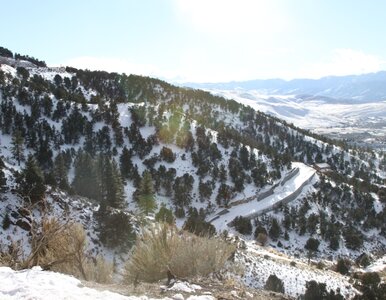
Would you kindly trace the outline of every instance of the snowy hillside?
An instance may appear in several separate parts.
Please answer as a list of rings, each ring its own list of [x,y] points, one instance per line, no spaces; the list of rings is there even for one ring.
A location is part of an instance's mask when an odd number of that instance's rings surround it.
[[[158,221],[166,222],[197,235],[218,235],[225,239],[239,235],[248,242],[247,251],[234,253],[246,269],[242,281],[254,288],[262,288],[269,275],[276,269],[288,275],[283,280],[288,295],[296,296],[306,292],[306,282],[316,278],[335,291],[339,288],[345,296],[353,296],[355,291],[345,278],[330,271],[320,273],[303,265],[303,260],[310,257],[309,243],[314,242],[312,254],[315,259],[346,259],[354,262],[363,254],[368,254],[370,262],[384,256],[386,241],[386,187],[386,153],[351,148],[344,143],[317,135],[256,110],[268,111],[274,107],[290,119],[303,114],[305,120],[317,120],[316,115],[308,115],[300,99],[289,96],[275,98],[263,97],[264,104],[257,104],[257,95],[224,94],[229,100],[203,91],[176,87],[157,79],[130,75],[63,68],[49,68],[44,65],[14,65],[15,61],[0,64],[0,221],[2,225],[0,236],[0,258],[19,267],[24,258],[23,267],[41,266],[55,270],[51,257],[46,255],[48,249],[57,245],[44,245],[44,235],[50,229],[62,233],[61,221],[75,231],[80,224],[79,235],[82,255],[80,266],[94,266],[102,256],[111,270],[115,270],[114,279],[121,280],[123,267],[142,229]],[[297,255],[300,268],[260,258],[268,254],[254,244],[253,240],[287,254],[293,261]],[[84,267],[66,272],[86,279]],[[43,243],[41,256],[31,256],[39,243]],[[377,117],[383,117],[382,103],[378,103]],[[73,235],[65,231],[59,236],[70,239]],[[30,273],[44,276],[44,272],[34,269]],[[330,119],[331,125],[340,118],[338,114]],[[25,273],[12,274],[19,280]]]
[[[311,130],[314,132],[338,138],[346,138],[360,144],[369,145],[382,149],[386,148],[385,132],[386,116],[386,102],[383,100],[362,102],[348,101],[341,102],[334,99],[321,96],[310,96],[298,94],[287,95],[273,94],[269,95],[261,92],[262,91],[237,89],[231,90],[208,89],[211,93],[235,100],[265,113],[270,114],[302,128]]]

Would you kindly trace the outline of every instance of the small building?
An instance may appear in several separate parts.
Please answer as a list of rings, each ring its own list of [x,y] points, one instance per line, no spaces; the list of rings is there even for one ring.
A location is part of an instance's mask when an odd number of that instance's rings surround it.
[[[322,173],[330,172],[332,170],[330,165],[327,163],[318,163],[314,165],[314,168],[318,171]]]

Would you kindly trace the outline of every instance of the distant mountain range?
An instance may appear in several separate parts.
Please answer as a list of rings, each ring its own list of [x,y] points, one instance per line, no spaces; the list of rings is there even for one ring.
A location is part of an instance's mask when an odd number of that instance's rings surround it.
[[[234,90],[234,89],[251,90],[255,90],[262,94],[275,95],[308,95],[334,98],[330,101],[343,103],[352,102],[360,103],[377,101],[386,99],[386,71],[379,71],[381,72],[360,75],[340,76],[334,76],[324,77],[320,79],[296,79],[288,81],[280,79],[257,80],[241,81],[235,81],[219,83],[185,83],[182,85],[194,88],[205,89]]]

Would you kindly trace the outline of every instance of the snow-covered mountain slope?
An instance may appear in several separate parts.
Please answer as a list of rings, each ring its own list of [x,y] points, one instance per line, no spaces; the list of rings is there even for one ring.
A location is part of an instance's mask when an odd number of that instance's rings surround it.
[[[242,262],[246,269],[242,278],[247,285],[256,288],[263,288],[267,280],[270,275],[275,275],[283,281],[286,294],[296,298],[305,293],[306,282],[314,280],[320,283],[325,283],[328,290],[339,291],[345,299],[349,299],[359,293],[351,282],[350,284],[350,278],[333,271],[309,265],[306,261],[302,261],[275,251],[270,251],[263,247],[258,246],[255,242],[247,242],[245,250],[237,254],[237,260]]]
[[[386,140],[384,137],[386,133],[386,101],[382,100],[361,102],[351,101],[337,101],[334,99],[321,96],[306,96],[299,94],[286,95],[274,94],[265,94],[260,91],[238,89],[230,90],[208,89],[211,93],[231,99],[252,107],[265,113],[270,114],[302,128],[311,130],[316,133],[329,135],[335,138],[346,138],[359,144],[372,145],[382,149],[386,147]]]
[[[353,175],[369,183],[382,183],[383,170],[382,157],[376,154],[348,151],[328,140],[323,140],[277,119],[271,118],[237,102],[213,96],[208,93],[173,87],[159,80],[99,72],[91,72],[67,68],[14,68],[8,65],[1,65],[2,72],[0,98],[3,115],[2,119],[1,154],[6,164],[5,171],[8,175],[9,194],[11,189],[17,190],[19,185],[16,181],[17,173],[26,167],[25,159],[30,154],[34,155],[55,190],[61,185],[70,192],[91,198],[103,206],[109,199],[104,195],[110,191],[103,174],[85,184],[81,180],[82,170],[78,163],[89,160],[83,168],[94,166],[89,172],[98,174],[97,166],[105,164],[102,159],[106,156],[123,180],[122,192],[114,192],[120,203],[106,204],[140,213],[139,202],[134,198],[145,170],[151,173],[155,190],[155,201],[159,209],[163,205],[175,212],[178,226],[183,226],[193,209],[219,230],[228,230],[232,220],[240,215],[251,219],[270,208],[288,204],[287,197],[292,200],[305,198],[319,179],[311,180],[315,170],[306,166],[318,162],[326,162],[350,184],[357,183],[351,179]],[[24,143],[21,154],[15,153],[15,135],[19,132]],[[8,201],[23,206],[23,200],[13,200],[15,196],[8,196]],[[299,174],[287,181],[285,177],[300,169]],[[384,204],[380,202],[377,212],[380,219]],[[100,187],[107,191],[94,191]],[[228,213],[222,213],[228,205]],[[65,171],[58,175],[58,169]],[[240,201],[245,204],[234,205]]]
[[[71,68],[17,67],[1,64],[0,69],[0,184],[0,221],[3,226],[0,236],[3,251],[19,241],[28,255],[32,228],[45,216],[66,217],[84,226],[89,241],[88,252],[91,257],[102,255],[121,268],[128,255],[140,226],[156,220],[174,220],[178,227],[200,234],[216,231],[224,236],[241,234],[248,240],[265,237],[266,244],[290,255],[307,256],[305,249],[308,240],[314,239],[320,242],[315,257],[336,259],[340,255],[354,260],[363,252],[382,256],[386,245],[385,200],[386,155],[382,153],[350,148],[343,143],[310,133],[278,118],[256,111],[250,103],[243,102],[249,106],[202,91],[176,87],[160,80],[132,75],[79,70]],[[304,291],[305,278],[295,291]],[[258,272],[258,267],[251,267],[250,271]],[[326,171],[320,168],[327,165]],[[272,100],[267,98],[266,105]]]

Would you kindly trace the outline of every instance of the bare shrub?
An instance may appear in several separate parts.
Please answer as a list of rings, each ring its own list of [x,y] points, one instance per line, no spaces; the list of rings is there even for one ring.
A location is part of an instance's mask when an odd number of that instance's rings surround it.
[[[258,233],[256,240],[260,243],[261,246],[265,246],[266,242],[267,244],[268,239],[267,235],[263,233]]]
[[[20,267],[20,259],[22,256],[22,248],[20,245],[20,243],[12,241],[10,245],[5,250],[2,246],[0,249],[0,267],[5,266],[9,267],[13,269],[19,269]]]
[[[112,281],[112,275],[114,271],[114,267],[113,263],[108,262],[101,256],[99,256],[94,259],[87,259],[84,266],[85,273],[87,274],[87,280],[105,284],[113,282]]]
[[[161,224],[150,229],[144,230],[142,235],[138,239],[126,267],[125,278],[126,282],[132,282],[137,280],[151,282],[166,278],[168,271],[178,278],[184,278],[199,275],[205,276],[222,268],[225,262],[235,250],[233,246],[220,239],[212,237],[200,237],[184,231],[179,231],[173,226],[166,224]]]
[[[24,255],[20,242],[13,242],[6,249],[0,248],[0,266],[7,266],[16,269],[21,269],[30,268],[34,266],[40,266],[44,269],[72,275],[85,280],[90,280],[101,283],[107,283],[111,282],[113,270],[113,264],[107,262],[100,256],[94,258],[86,255],[87,241],[86,234],[81,224],[75,223],[68,220],[61,223],[57,218],[45,218],[44,216],[40,224],[34,223],[31,232],[30,244],[31,250],[29,254]]]

